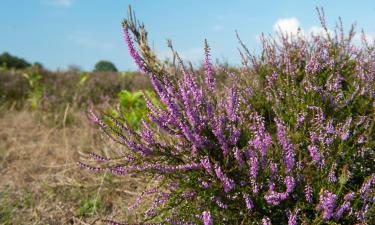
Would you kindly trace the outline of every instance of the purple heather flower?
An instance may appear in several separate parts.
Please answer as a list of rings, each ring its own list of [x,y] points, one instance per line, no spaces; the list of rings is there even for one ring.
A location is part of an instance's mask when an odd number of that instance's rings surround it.
[[[351,192],[347,193],[344,197],[345,202],[346,201],[349,201],[354,197],[355,193],[356,192]]]
[[[102,162],[106,162],[112,160],[109,158],[98,155],[94,153],[89,153],[89,157],[90,156],[97,161]]]
[[[273,191],[269,192],[271,193],[265,195],[264,198],[268,204],[275,205],[279,205],[281,201],[283,201],[287,199],[288,197],[288,193],[281,193]]]
[[[311,186],[310,185],[306,185],[304,190],[305,192],[305,198],[307,202],[312,203],[313,191]]]
[[[140,70],[142,72],[146,74],[147,72],[146,68],[144,65],[143,59],[140,56],[134,46],[134,44],[132,39],[130,36],[129,31],[127,27],[126,26],[123,30],[125,38],[125,41],[128,47],[128,50],[131,56]]]
[[[297,225],[298,214],[300,210],[300,209],[297,208],[294,212],[295,213],[289,212],[288,219],[288,225]]]
[[[330,119],[327,123],[325,128],[326,132],[326,133],[330,134],[334,134],[335,133],[335,129],[333,125],[333,119]]]
[[[295,185],[295,179],[291,176],[286,176],[284,181],[286,185],[286,192],[290,194],[292,192],[293,192]]]
[[[347,140],[350,134],[350,126],[352,121],[352,117],[348,117],[345,122],[340,128],[337,133],[341,138],[341,139],[345,141],[346,140]]]
[[[318,209],[322,209],[323,211],[323,219],[326,220],[327,220],[334,216],[334,211],[337,198],[338,197],[334,194],[326,190],[320,195],[320,200],[319,202]]]
[[[215,202],[217,205],[218,206],[223,209],[227,209],[228,207],[228,205],[222,202],[221,197],[211,197],[211,200],[215,201]]]
[[[321,157],[318,147],[315,145],[309,145],[308,148],[311,157],[315,163],[320,164],[321,162]]]
[[[288,173],[289,172],[293,169],[295,162],[295,158],[294,160],[295,155],[294,151],[294,147],[289,141],[286,135],[286,129],[284,124],[281,120],[277,119],[275,119],[277,127],[277,138],[280,145],[282,146],[283,150],[285,167]]]
[[[268,217],[264,217],[262,220],[262,225],[271,225],[271,221]]]
[[[267,149],[272,143],[272,139],[270,135],[266,132],[264,123],[264,119],[261,117],[256,113],[251,117],[254,118],[256,124],[253,128],[253,130],[255,134],[255,138],[252,140],[248,141],[249,146],[253,147],[259,151],[263,160],[267,153]]]
[[[245,200],[246,207],[249,211],[250,210],[254,208],[254,205],[250,197],[249,198],[249,194],[245,193],[243,195],[244,200]]]
[[[251,157],[249,161],[250,161],[250,169],[249,174],[250,178],[253,178],[251,179],[256,180],[258,171],[258,159],[255,157]]]
[[[204,211],[202,217],[203,217],[203,221],[204,225],[213,225],[213,223],[210,212],[208,211]]]
[[[213,118],[212,123],[212,130],[220,145],[224,155],[226,157],[229,152],[229,148],[223,131],[224,121],[225,120],[224,116],[220,116],[217,118]]]
[[[372,184],[375,183],[375,173],[373,173],[370,179],[369,179],[363,183],[361,188],[360,191],[361,196],[360,194],[360,196],[362,200],[365,200],[367,197],[368,193],[371,188]]]
[[[97,167],[90,166],[81,162],[77,162],[78,166],[84,169],[90,170],[92,172],[101,172],[105,171],[105,169]]]
[[[182,193],[182,197],[185,198],[192,199],[196,197],[197,193],[192,191],[186,191]]]
[[[233,122],[237,121],[238,115],[238,111],[240,103],[240,100],[238,94],[237,86],[234,83],[230,89],[229,88],[228,98],[226,102],[225,103],[225,107],[227,115],[229,120]]]
[[[298,113],[297,118],[296,128],[297,127],[299,127],[304,123],[306,115],[306,112],[300,112],[302,113]]]
[[[147,196],[155,193],[159,190],[157,188],[153,188],[142,192],[137,198],[133,204],[127,209],[130,211],[131,211],[138,207],[141,203],[141,202],[145,196]]]
[[[340,206],[336,209],[333,217],[337,220],[340,219],[345,212],[350,210],[350,206],[351,206],[350,202],[345,202],[344,204]]]
[[[205,169],[207,172],[207,173],[212,174],[212,167],[209,159],[206,155],[205,157],[201,159],[201,164]]]
[[[223,186],[225,192],[229,192],[230,191],[234,188],[235,184],[233,180],[229,179],[222,171],[220,167],[221,166],[215,165],[215,172],[218,179],[222,182]]]
[[[214,91],[215,85],[214,70],[213,66],[211,62],[210,55],[210,49],[208,45],[207,40],[205,40],[205,59],[204,63],[205,73],[205,82],[207,86],[210,91]]]
[[[275,174],[277,171],[277,164],[272,162],[268,163],[270,164],[270,170],[272,174]]]
[[[336,178],[335,171],[332,169],[331,169],[328,175],[328,181],[331,183],[335,183],[337,180],[337,176]]]
[[[212,185],[210,183],[206,181],[202,181],[201,183],[203,187],[207,189],[208,188]]]

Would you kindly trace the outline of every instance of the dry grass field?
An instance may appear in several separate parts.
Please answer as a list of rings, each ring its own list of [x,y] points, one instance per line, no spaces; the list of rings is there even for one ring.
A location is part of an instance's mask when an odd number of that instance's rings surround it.
[[[101,224],[101,219],[114,218],[118,220],[125,219],[132,219],[127,210],[127,206],[131,205],[137,195],[147,184],[144,179],[137,177],[120,177],[109,174],[94,174],[80,169],[76,163],[78,159],[86,158],[85,153],[94,151],[105,155],[109,152],[119,147],[105,140],[97,127],[93,126],[87,118],[84,110],[73,110],[66,106],[64,111],[54,114],[37,111],[22,110],[18,111],[2,108],[0,114],[0,224]]]

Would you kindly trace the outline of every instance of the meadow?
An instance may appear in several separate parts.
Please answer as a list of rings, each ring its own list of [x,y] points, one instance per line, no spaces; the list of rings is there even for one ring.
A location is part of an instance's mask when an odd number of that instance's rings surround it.
[[[119,148],[113,144],[108,143],[99,130],[87,117],[87,111],[89,107],[104,109],[110,106],[114,108],[122,101],[126,101],[122,106],[133,107],[139,99],[131,94],[139,90],[150,91],[150,84],[144,76],[138,73],[117,73],[113,72],[91,73],[82,73],[77,71],[63,72],[53,72],[30,68],[26,70],[4,70],[0,72],[1,99],[0,112],[0,123],[2,128],[0,132],[0,165],[1,170],[0,191],[0,224],[91,224],[104,217],[113,217],[117,215],[124,215],[123,219],[127,218],[127,208],[148,183],[138,176],[125,179],[119,179],[113,175],[87,176],[87,172],[83,171],[75,163],[91,152],[103,153]],[[139,123],[139,114],[129,118]],[[129,96],[121,97],[126,89]],[[137,105],[136,110],[145,110]]]
[[[160,61],[150,46],[145,26],[137,21],[130,8],[128,18],[122,22],[124,37],[129,53],[140,72],[49,72],[35,65],[23,70],[3,69],[0,75],[1,107],[1,199],[0,217],[3,224],[72,224],[202,224],[206,225],[221,224],[317,224],[374,224],[375,169],[374,159],[375,139],[375,48],[362,33],[361,43],[355,42],[355,25],[346,32],[340,19],[333,30],[328,28],[322,9],[317,9],[322,31],[317,34],[306,34],[301,31],[295,34],[279,33],[275,36],[261,36],[262,51],[258,55],[252,54],[237,33],[242,65],[234,68],[213,63],[209,41],[203,41],[204,57],[202,64],[195,68],[192,64],[183,60],[169,40],[168,45],[173,56],[170,61]]]

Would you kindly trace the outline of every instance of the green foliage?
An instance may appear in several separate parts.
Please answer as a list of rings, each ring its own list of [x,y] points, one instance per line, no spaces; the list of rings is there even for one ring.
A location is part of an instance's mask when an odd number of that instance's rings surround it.
[[[96,198],[89,198],[91,199],[86,199],[81,202],[81,205],[79,209],[78,210],[78,215],[80,216],[84,216],[88,214],[96,214],[99,210],[101,206],[101,205],[100,201]]]
[[[82,85],[85,83],[88,78],[89,74],[86,72],[81,72],[79,75],[79,84]]]
[[[131,127],[136,129],[139,128],[142,119],[145,119],[145,117],[149,111],[147,107],[141,91],[131,92],[126,90],[122,90],[118,95],[119,103],[119,110],[113,110],[112,115],[117,118],[120,117],[126,121]],[[157,101],[153,92],[149,91],[145,91],[145,93],[152,101],[156,103]]]
[[[98,62],[95,65],[94,72],[116,72],[118,71],[116,67],[112,62],[104,60],[102,60]]]
[[[23,59],[12,55],[6,52],[4,52],[4,53],[0,55],[0,67],[6,68],[11,69],[9,68],[20,69],[24,69],[30,66],[30,63]]]
[[[41,99],[42,99],[43,95],[44,88],[42,84],[40,84],[40,80],[42,79],[42,75],[38,73],[34,72],[30,73],[27,73],[23,74],[26,79],[28,80],[29,86],[30,87],[28,97],[28,101],[32,109],[36,109],[39,107]]]

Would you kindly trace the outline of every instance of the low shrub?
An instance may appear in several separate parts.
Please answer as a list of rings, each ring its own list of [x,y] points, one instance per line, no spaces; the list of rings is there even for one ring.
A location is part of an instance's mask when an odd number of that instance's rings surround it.
[[[262,37],[263,49],[260,56],[252,55],[240,39],[243,67],[238,69],[239,73],[228,72],[224,82],[217,82],[216,75],[218,71],[211,62],[209,45],[205,42],[204,74],[200,73],[185,64],[170,44],[176,63],[172,66],[167,66],[156,58],[148,44],[144,26],[137,23],[131,11],[129,17],[123,24],[126,43],[130,53],[140,71],[148,76],[162,104],[153,104],[148,95],[144,95],[149,112],[148,119],[144,120],[139,131],[130,128],[126,120],[117,119],[107,115],[106,120],[91,111],[90,116],[111,139],[127,147],[128,151],[117,157],[107,158],[92,154],[99,164],[89,165],[79,162],[80,166],[95,172],[108,172],[119,175],[141,174],[155,180],[155,187],[145,190],[130,209],[137,207],[145,196],[153,197],[154,201],[142,215],[137,223],[188,224],[331,224],[370,224],[374,218],[374,193],[375,106],[374,45],[364,42],[360,45],[353,44],[354,28],[346,35],[340,25],[333,34],[327,30],[324,16],[319,14],[324,34],[307,36],[301,33],[293,36],[281,33],[275,38]],[[108,220],[111,224],[119,224]]]

